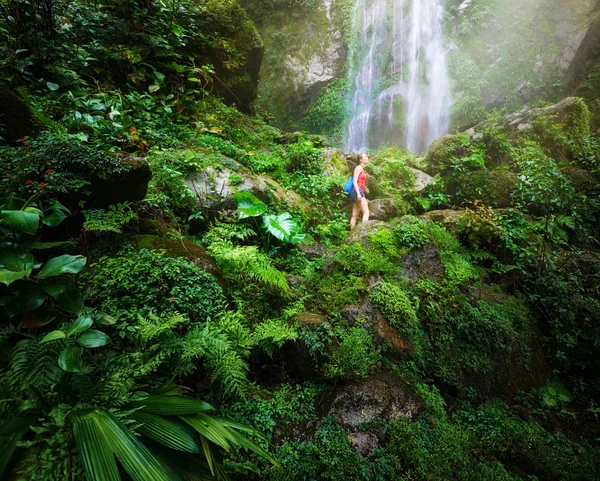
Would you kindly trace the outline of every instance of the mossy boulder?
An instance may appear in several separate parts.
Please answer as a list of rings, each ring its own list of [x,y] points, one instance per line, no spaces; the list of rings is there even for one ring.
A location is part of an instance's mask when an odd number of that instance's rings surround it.
[[[384,221],[388,221],[399,213],[400,207],[395,199],[388,198],[386,199],[376,199],[369,201],[370,219]]]
[[[349,427],[356,428],[360,425],[377,420],[392,420],[402,416],[409,419],[416,418],[424,407],[424,403],[411,386],[402,378],[394,374],[386,372],[382,372],[373,375],[366,379],[339,386],[327,393],[322,401],[320,409],[323,415],[332,415],[337,416],[341,423]]]
[[[254,25],[238,2],[234,0],[209,0],[203,4],[203,14],[196,19],[197,26],[201,34],[192,38],[186,48],[186,54],[196,60],[196,65],[205,65],[208,60],[213,66],[218,81],[214,81],[214,89],[226,104],[237,106],[243,113],[251,113],[253,100],[257,97],[259,74],[264,53],[264,47],[260,36]]]
[[[484,204],[493,207],[505,208],[511,206],[511,195],[515,191],[519,181],[519,177],[516,173],[505,170],[480,170],[465,175],[460,190],[460,199],[466,201],[482,200]]]
[[[150,234],[136,234],[128,237],[128,241],[138,249],[159,250],[164,250],[167,256],[175,258],[180,257],[186,258],[192,264],[213,275],[221,285],[223,284],[221,272],[217,264],[214,260],[202,246],[182,238],[178,239],[162,236]]]
[[[347,155],[342,150],[335,148],[328,148],[323,150],[323,168],[324,172],[330,175],[339,175],[345,177],[352,175],[352,171],[347,159]],[[354,161],[352,165],[356,165]]]
[[[352,229],[343,243],[350,245],[356,243],[360,244],[366,248],[370,248],[370,235],[376,233],[381,227],[391,231],[392,227],[386,222],[378,220],[370,220],[364,223],[359,220],[354,229]]]
[[[145,198],[152,175],[148,162],[143,157],[120,157],[122,168],[106,176],[103,172],[97,172],[90,176],[90,196],[87,202],[90,207],[99,208],[105,208],[111,205],[126,202],[138,202]]]
[[[460,158],[469,155],[471,151],[471,137],[465,133],[458,133],[456,134],[449,134],[435,140],[431,145],[425,157],[425,161],[427,166],[424,170],[428,173],[433,175],[438,174],[442,174],[448,170],[454,158]]]
[[[33,136],[40,132],[44,128],[44,124],[36,117],[27,103],[19,96],[13,92],[5,88],[0,88],[0,144],[3,140],[8,145],[15,145],[16,141],[24,137]]]
[[[586,170],[571,166],[559,169],[559,170],[565,176],[574,187],[576,192],[586,194],[600,189],[600,174],[596,173],[592,173]]]
[[[193,170],[187,175],[185,181],[190,190],[194,193],[201,209],[209,213],[214,213],[224,210],[235,210],[237,206],[232,195],[238,192],[250,192],[265,203],[288,209],[302,212],[308,214],[310,209],[307,201],[291,190],[286,190],[275,180],[264,174],[256,174],[232,159],[227,159],[226,165],[210,165],[200,172]],[[235,178],[235,182],[231,180]]]

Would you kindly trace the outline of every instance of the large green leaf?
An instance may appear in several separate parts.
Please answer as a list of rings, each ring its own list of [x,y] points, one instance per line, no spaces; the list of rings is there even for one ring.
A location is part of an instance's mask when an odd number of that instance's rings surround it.
[[[188,398],[180,396],[166,395],[152,395],[140,400],[130,402],[126,405],[128,409],[140,408],[147,412],[162,415],[190,415],[210,411],[214,411],[214,408],[209,404],[201,400]]]
[[[42,249],[48,249],[56,247],[65,245],[74,244],[74,241],[59,241],[55,242],[31,242],[24,245],[27,250]]]
[[[61,339],[65,339],[67,337],[65,333],[63,331],[59,330],[54,330],[46,335],[40,342],[40,344],[52,341]]]
[[[20,210],[2,210],[0,213],[0,221],[9,226],[21,232],[28,234],[35,235],[38,229],[40,219],[40,215],[34,212],[28,212]]]
[[[269,215],[263,216],[263,224],[267,231],[280,240],[288,243],[293,235],[298,232],[298,224],[289,213],[286,212],[277,216]]]
[[[0,244],[0,266],[16,272],[21,271],[31,271],[33,267],[34,259],[32,255],[25,250],[25,248],[18,244],[10,242],[5,242]]]
[[[9,317],[13,317],[22,312],[36,309],[42,305],[46,298],[46,294],[42,288],[38,283],[31,281],[17,281],[8,288],[9,293],[13,295],[4,302],[4,308]]]
[[[74,256],[70,255],[63,255],[49,260],[44,266],[37,276],[38,279],[43,279],[64,274],[77,274],[83,269],[86,263],[86,257],[79,255]]]
[[[80,334],[88,329],[93,325],[93,321],[91,317],[86,315],[78,317],[66,330],[66,336],[68,337],[74,335]]]
[[[76,345],[69,345],[63,350],[59,356],[58,361],[59,366],[66,372],[80,372],[82,365],[82,359],[83,347]]]
[[[176,418],[164,417],[142,411],[136,411],[130,417],[141,424],[137,431],[146,436],[170,448],[175,450],[193,453],[199,453],[200,449],[197,437],[193,430]]]
[[[20,279],[22,279],[28,275],[28,271],[22,271],[16,272],[0,268],[0,282],[8,286],[12,283]]]
[[[259,216],[263,214],[267,209],[267,205],[249,192],[240,192],[233,195],[233,198],[236,202],[238,207],[240,219]]]
[[[104,346],[111,342],[111,338],[101,331],[91,329],[86,331],[81,334],[75,339],[77,343],[84,347],[89,348],[96,348]]]
[[[52,227],[58,226],[63,220],[67,218],[66,214],[59,210],[53,210],[48,214],[42,218],[42,224]]]
[[[89,480],[98,481],[119,481],[116,465],[110,453],[115,455],[133,481],[174,481],[178,479],[158,461],[142,443],[111,413],[101,410],[96,410],[73,417],[74,436],[81,454],[85,470]]]
[[[181,416],[181,419],[187,423],[197,431],[201,435],[205,437],[211,442],[216,444],[228,452],[236,445],[235,439],[232,435],[229,429],[209,415],[199,413],[199,414],[187,416]]]
[[[21,279],[30,275],[33,268],[34,260],[33,256],[18,244],[9,242],[0,243],[0,282],[8,286],[15,281]]]
[[[94,411],[79,411],[70,415],[70,419],[73,427],[73,435],[77,445],[80,457],[89,481],[120,481],[120,477],[114,454],[111,446],[104,433],[105,425],[102,418],[96,415]]]
[[[44,290],[46,292],[56,300],[60,308],[65,311],[71,313],[75,313],[82,309],[84,304],[83,297],[79,289],[73,286],[61,283],[41,282],[40,284]]]
[[[21,438],[30,428],[30,427],[37,419],[37,415],[24,415],[17,418],[9,420],[0,425],[0,446],[2,447],[0,450],[0,478],[1,478],[13,455],[17,448],[17,444]]]

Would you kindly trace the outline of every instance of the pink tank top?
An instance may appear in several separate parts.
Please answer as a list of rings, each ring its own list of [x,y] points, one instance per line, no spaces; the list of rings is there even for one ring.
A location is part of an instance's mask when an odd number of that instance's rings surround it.
[[[357,184],[359,188],[361,188],[365,193],[366,191],[366,182],[367,176],[365,171],[363,170],[362,170],[359,175],[357,180]]]

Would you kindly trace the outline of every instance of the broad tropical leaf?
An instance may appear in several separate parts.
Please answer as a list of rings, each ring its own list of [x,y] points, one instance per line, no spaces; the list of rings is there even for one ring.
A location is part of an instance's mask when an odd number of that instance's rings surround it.
[[[78,317],[67,329],[65,334],[68,336],[80,334],[88,329],[93,325],[93,321],[91,317],[86,315]]]
[[[28,276],[31,274],[33,268],[34,260],[33,256],[29,253],[21,246],[14,243],[6,242],[0,244],[0,282],[8,286],[13,282]]]
[[[128,409],[132,409],[139,408],[144,410],[145,412],[162,415],[172,415],[185,416],[210,411],[214,411],[214,407],[207,403],[201,400],[165,394],[166,395],[152,395],[140,400],[130,402],[126,405]]]
[[[40,282],[40,284],[45,291],[57,301],[60,308],[67,312],[76,313],[82,309],[84,304],[83,297],[79,289],[70,285],[61,283]]]
[[[139,422],[140,426],[137,431],[146,436],[172,449],[185,452],[194,453],[200,453],[200,448],[199,443],[193,430],[176,418],[164,417],[142,411],[137,411],[130,416],[135,420]]]
[[[54,330],[45,336],[39,343],[43,343],[52,341],[60,339],[64,339],[67,337],[66,335],[63,331],[59,330]]]
[[[37,276],[38,279],[43,279],[64,274],[77,274],[82,270],[86,263],[86,257],[79,255],[74,256],[70,255],[63,255],[49,260],[44,266]]]
[[[30,428],[30,427],[37,419],[36,415],[27,414],[5,422],[0,427],[0,445],[3,449],[0,449],[0,478],[1,478],[13,455],[17,448],[17,444],[21,438]]]
[[[267,231],[282,242],[291,243],[296,243],[301,242],[304,238],[304,234],[300,233],[298,224],[289,213],[286,212],[277,216],[269,215],[263,216],[263,224]]]
[[[69,345],[63,350],[59,356],[58,361],[59,366],[66,372],[80,372],[82,365],[82,359],[83,347],[76,345]]]
[[[75,339],[77,343],[84,347],[89,348],[96,348],[104,346],[111,342],[111,338],[101,331],[91,329],[86,331],[81,334]]]
[[[46,298],[46,294],[38,283],[31,281],[17,281],[8,288],[9,293],[13,295],[5,301],[4,308],[9,317],[13,317],[22,312],[36,309],[42,305]]]
[[[238,206],[239,214],[240,219],[259,216],[263,214],[267,209],[267,205],[249,192],[240,192],[233,195],[233,198],[236,202]]]
[[[91,481],[120,481],[114,455],[117,458],[133,481],[174,481],[179,479],[174,473],[166,468],[152,454],[133,434],[133,433],[112,414],[103,410],[93,410],[72,415],[73,431],[76,442],[81,454],[87,477]]]
[[[38,229],[40,218],[40,214],[33,212],[28,212],[20,210],[2,210],[0,213],[0,221],[9,226],[21,232],[32,235],[35,235]]]

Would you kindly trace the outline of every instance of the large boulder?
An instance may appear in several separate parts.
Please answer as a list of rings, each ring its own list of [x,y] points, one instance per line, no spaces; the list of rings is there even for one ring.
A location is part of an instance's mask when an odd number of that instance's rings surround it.
[[[370,246],[370,242],[369,238],[370,234],[377,232],[381,228],[385,228],[391,230],[391,226],[386,222],[378,220],[370,220],[364,223],[359,221],[356,225],[355,228],[350,231],[344,242],[346,244],[353,244],[358,242],[364,247],[368,248]]]
[[[487,205],[493,207],[505,208],[510,206],[512,201],[512,195],[516,190],[519,181],[519,177],[516,173],[506,170],[478,170],[464,176],[460,191],[460,200],[470,201],[481,200]]]
[[[217,264],[214,260],[203,247],[186,239],[175,239],[168,237],[150,234],[136,234],[128,236],[128,241],[138,249],[159,250],[164,250],[167,256],[172,257],[184,257],[192,264],[202,269],[206,272],[213,275],[222,286],[223,282],[222,274]]]
[[[339,386],[326,395],[319,409],[326,415],[335,415],[340,423],[355,429],[360,425],[377,420],[392,420],[402,416],[409,419],[416,418],[424,407],[424,403],[408,383],[396,375],[385,372],[374,375],[366,379]]]
[[[25,101],[15,93],[5,88],[0,88],[0,145],[3,141],[9,145],[15,145],[16,141],[24,137],[36,135],[44,126],[39,117],[35,115]]]
[[[286,206],[291,210],[298,210],[308,213],[309,209],[308,204],[305,200],[293,191],[284,189],[278,182],[266,175],[254,173],[232,159],[227,159],[226,165],[209,165],[203,172],[191,171],[185,179],[186,184],[195,195],[198,203],[203,210],[210,212],[217,212],[223,210],[236,210],[236,204],[232,196],[237,192],[250,192],[265,203],[276,205],[280,208]]]

